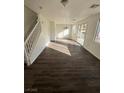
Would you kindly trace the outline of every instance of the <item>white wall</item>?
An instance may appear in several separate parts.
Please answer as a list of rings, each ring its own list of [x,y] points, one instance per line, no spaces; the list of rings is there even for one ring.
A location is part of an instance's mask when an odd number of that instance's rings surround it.
[[[37,18],[37,14],[30,9],[28,7],[24,6],[24,32],[25,38],[26,36],[32,28],[33,26],[34,24],[35,26],[35,22]]]
[[[51,21],[50,22],[50,39],[51,41],[55,41],[56,40],[56,36],[55,27],[55,22]]]
[[[31,61],[34,62],[34,61],[40,54],[46,46],[50,41],[50,27],[49,20],[48,20],[40,14],[37,16],[39,16],[41,24],[41,28],[42,30],[36,45],[34,50],[32,54],[33,54],[31,57]]]
[[[83,23],[87,23],[88,25],[88,30],[87,28],[84,44],[84,48],[88,50],[90,52],[95,56],[98,58],[100,58],[100,44],[96,42],[95,43],[94,37],[95,39],[96,28],[97,22],[99,18],[99,14],[94,14],[96,15],[93,15],[84,20],[83,20],[79,22],[76,23],[78,24]],[[50,41],[51,37],[50,36],[51,32],[54,31],[54,24],[55,23],[51,22],[44,17],[40,14],[39,16],[41,24],[42,30],[42,31],[39,38],[35,48],[32,54],[34,54],[31,57],[32,62],[34,62],[34,61],[40,54],[46,46]],[[62,25],[58,24],[60,25],[56,25],[56,34],[57,34],[63,30],[64,25]],[[71,32],[68,36],[68,38],[71,38],[71,34],[72,36]],[[71,25],[69,28],[71,29]],[[52,26],[53,28],[53,29],[51,28]]]
[[[61,37],[59,37],[59,34],[65,34],[63,33],[64,31],[64,27],[67,25],[63,24],[56,24],[56,38],[65,38],[70,39],[71,35],[71,26],[70,25],[66,26],[69,28],[69,32],[68,35],[64,35]]]
[[[79,25],[75,24],[71,26],[71,39],[77,41],[77,36],[78,30],[78,26]]]
[[[84,23],[88,24],[87,30],[85,36],[84,45],[83,45],[85,49],[86,49],[99,59],[100,59],[100,43],[96,42],[95,41],[96,30],[98,19],[99,21],[100,15],[99,14],[96,14],[92,15],[87,18],[86,19],[79,22],[76,24]]]

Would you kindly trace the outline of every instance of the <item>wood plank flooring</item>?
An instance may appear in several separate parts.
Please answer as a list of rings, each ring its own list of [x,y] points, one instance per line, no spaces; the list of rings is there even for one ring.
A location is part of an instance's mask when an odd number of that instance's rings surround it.
[[[82,47],[79,46],[76,42],[68,40],[61,40],[54,42],[50,43],[48,47],[46,47],[44,51],[43,51],[32,65],[28,67],[25,67],[24,74],[25,72],[24,77],[25,83],[24,85],[25,93],[100,93],[100,61]]]

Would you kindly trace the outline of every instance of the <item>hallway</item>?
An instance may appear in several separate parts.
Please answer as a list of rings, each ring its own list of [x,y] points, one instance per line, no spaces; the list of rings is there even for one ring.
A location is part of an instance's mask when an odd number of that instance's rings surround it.
[[[55,42],[51,42],[39,56],[31,66],[27,67],[25,67],[25,72],[24,76],[25,80],[25,93],[100,93],[100,64],[99,60],[82,47],[80,45],[73,41],[69,40],[58,40]]]

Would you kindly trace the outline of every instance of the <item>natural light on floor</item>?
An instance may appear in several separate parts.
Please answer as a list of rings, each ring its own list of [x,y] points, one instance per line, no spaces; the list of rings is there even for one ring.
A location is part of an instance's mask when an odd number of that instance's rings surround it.
[[[60,44],[52,42],[47,46],[50,48],[56,50],[60,52],[68,55],[71,56],[71,54],[67,46]]]
[[[76,46],[80,46],[77,42],[68,40],[66,39],[62,39],[60,38],[55,41],[66,43],[64,44],[68,44]]]

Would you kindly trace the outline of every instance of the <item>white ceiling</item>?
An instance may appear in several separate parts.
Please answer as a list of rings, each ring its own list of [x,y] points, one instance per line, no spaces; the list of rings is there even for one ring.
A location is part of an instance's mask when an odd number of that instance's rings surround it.
[[[98,7],[94,9],[88,8],[93,4],[99,4],[100,2],[100,0],[69,0],[69,2],[66,7],[62,7],[64,6],[59,2],[62,0],[24,0],[25,5],[34,11],[39,14],[40,13],[49,19],[49,20],[54,21],[58,24],[71,23],[75,22],[73,20],[73,19],[77,19],[75,20],[78,21],[87,17],[93,14],[100,12],[100,8]],[[44,8],[42,9],[38,8],[41,6]]]

